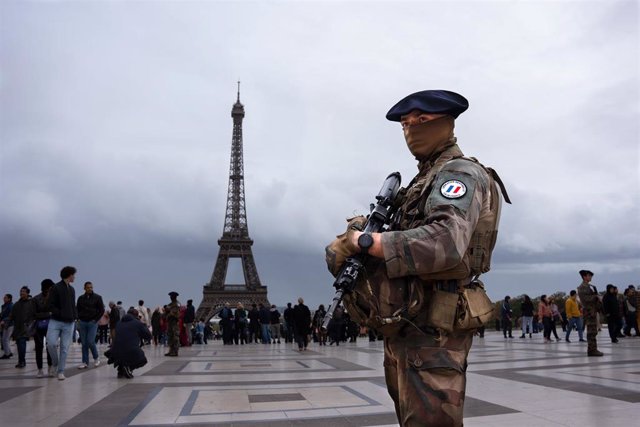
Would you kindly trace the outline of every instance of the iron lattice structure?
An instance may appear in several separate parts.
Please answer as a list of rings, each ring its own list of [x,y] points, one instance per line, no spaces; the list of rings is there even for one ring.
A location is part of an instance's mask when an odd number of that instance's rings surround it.
[[[244,179],[242,122],[245,115],[244,107],[240,100],[239,81],[238,84],[238,98],[232,109],[233,129],[228,190],[224,225],[222,237],[218,240],[219,250],[217,258],[210,281],[203,287],[203,299],[197,311],[197,318],[210,319],[222,308],[225,302],[229,302],[233,307],[239,301],[248,308],[253,303],[269,304],[267,297],[267,287],[261,284],[252,252],[253,241],[249,236],[246,213]],[[229,263],[231,258],[237,258],[241,260],[244,279],[244,284],[225,284]]]

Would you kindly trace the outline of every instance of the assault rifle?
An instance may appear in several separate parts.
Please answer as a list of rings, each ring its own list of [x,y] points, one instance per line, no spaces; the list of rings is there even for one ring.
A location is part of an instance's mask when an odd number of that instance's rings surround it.
[[[390,223],[397,208],[394,204],[401,182],[401,176],[399,172],[393,172],[385,180],[380,191],[376,197],[377,201],[376,205],[371,204],[371,210],[364,227],[363,232],[371,233],[384,231],[384,227]],[[333,317],[334,311],[340,304],[345,294],[352,292],[356,285],[359,275],[363,268],[367,257],[366,255],[359,254],[352,257],[347,258],[333,284],[333,286],[336,290],[332,303],[324,318],[322,326],[323,330],[327,330],[329,323]]]

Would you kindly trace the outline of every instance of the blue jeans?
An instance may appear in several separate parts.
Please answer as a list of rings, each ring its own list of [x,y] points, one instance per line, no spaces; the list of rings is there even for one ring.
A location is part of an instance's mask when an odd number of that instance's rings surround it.
[[[582,318],[580,317],[573,317],[568,319],[568,323],[566,329],[566,339],[569,339],[570,334],[574,326],[575,326],[578,332],[579,338],[581,340],[583,340],[583,325]]]
[[[47,334],[47,347],[52,359],[52,365],[57,367],[57,373],[63,373],[65,367],[68,350],[70,346],[74,329],[74,322],[63,322],[52,319],[50,319]],[[60,350],[58,356],[58,338],[60,341]]]
[[[78,329],[82,347],[82,363],[89,365],[89,358],[88,353],[90,348],[94,360],[98,360],[99,356],[95,340],[97,329],[97,322],[93,321],[84,321],[80,320],[79,322]]]
[[[2,330],[1,329],[2,341],[2,349],[4,353],[4,355],[8,356],[12,354],[10,346],[10,340],[13,330],[14,326],[4,326]]]
[[[268,324],[261,324],[262,336],[263,344],[269,344],[271,340],[270,331],[270,325]]]
[[[25,364],[26,349],[28,338],[26,337],[20,337],[16,339],[16,343],[18,354],[18,360],[19,364]]]

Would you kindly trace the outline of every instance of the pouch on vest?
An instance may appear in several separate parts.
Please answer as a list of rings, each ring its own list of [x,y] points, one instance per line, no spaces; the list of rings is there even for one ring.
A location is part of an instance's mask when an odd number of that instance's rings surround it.
[[[431,296],[426,315],[426,322],[428,326],[442,330],[446,332],[453,332],[455,323],[457,316],[457,311],[459,295],[456,291],[456,293],[439,290],[435,290]]]
[[[477,280],[466,286],[460,295],[460,302],[456,325],[456,329],[466,330],[480,328],[490,320],[493,316],[494,307],[484,288],[484,284]]]

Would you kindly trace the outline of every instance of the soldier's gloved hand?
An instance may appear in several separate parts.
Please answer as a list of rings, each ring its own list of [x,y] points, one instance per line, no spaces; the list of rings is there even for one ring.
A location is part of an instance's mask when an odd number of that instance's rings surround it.
[[[354,243],[353,235],[354,231],[362,231],[367,220],[365,216],[358,216],[347,219],[348,223],[347,230],[343,233],[337,236],[335,240],[330,243],[325,249],[327,266],[330,272],[336,277],[339,272],[346,259],[355,254],[359,253],[360,249],[358,245]]]

